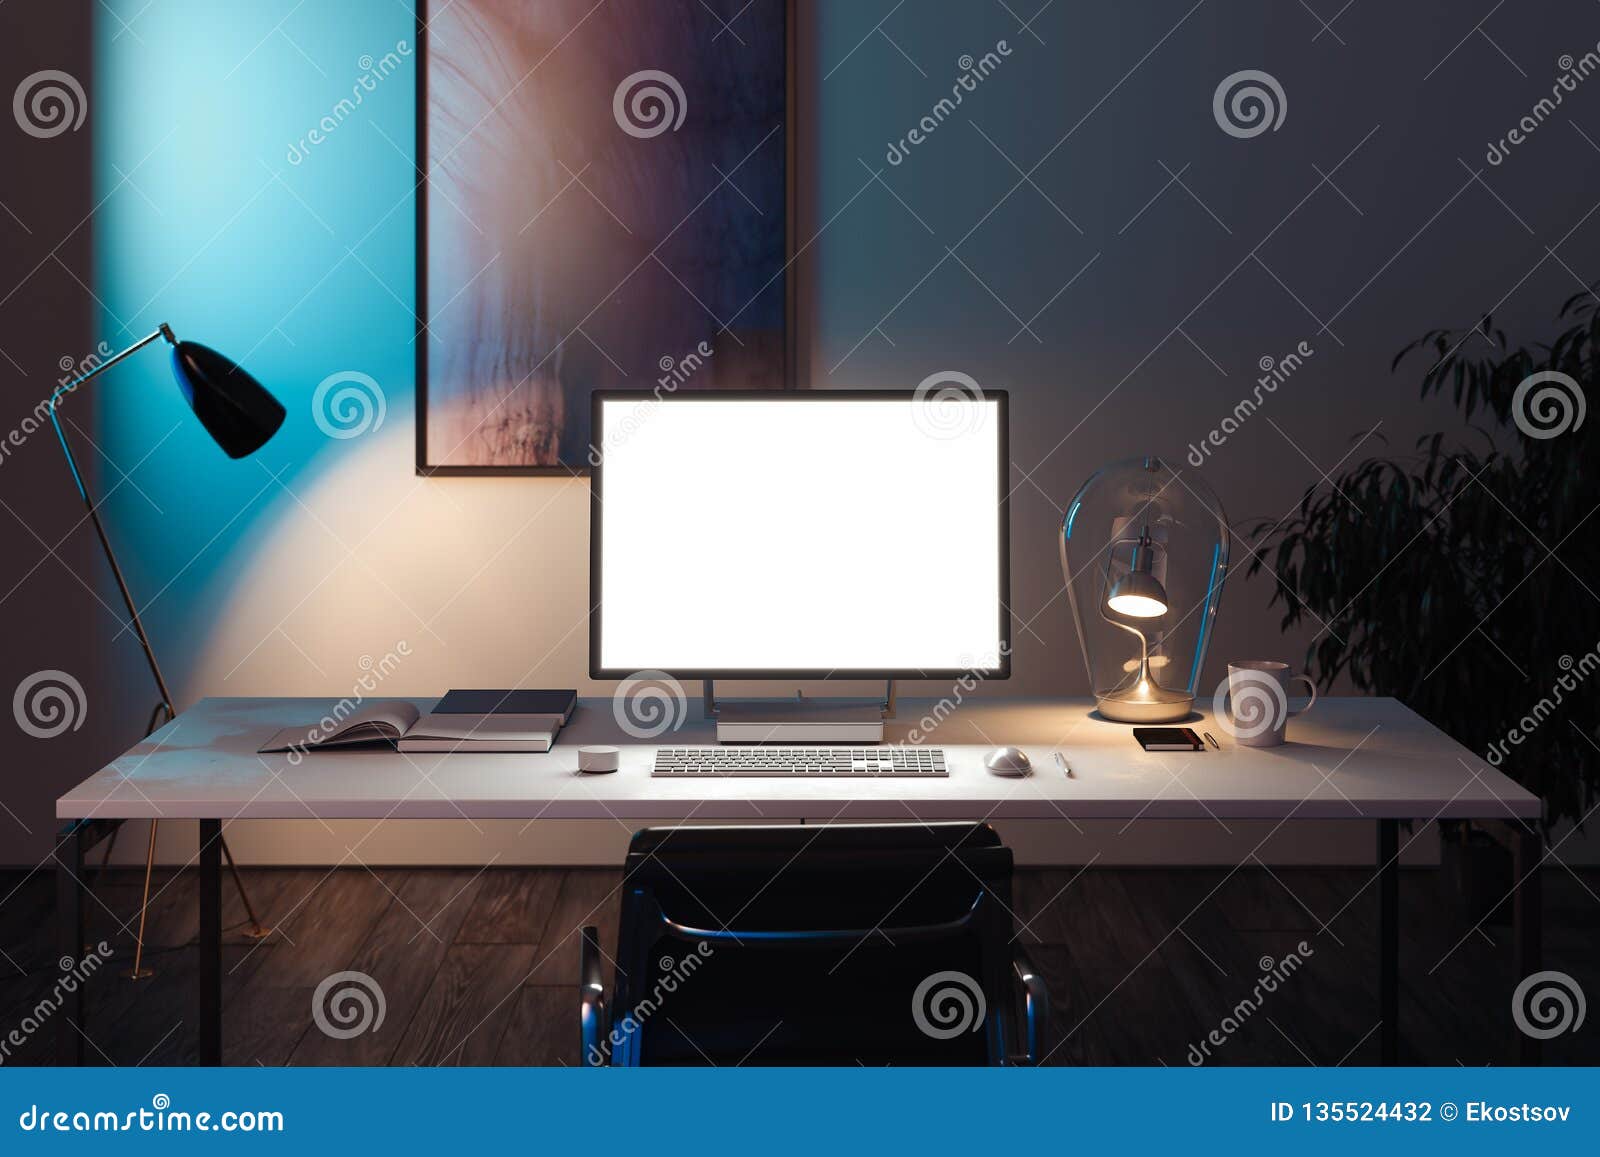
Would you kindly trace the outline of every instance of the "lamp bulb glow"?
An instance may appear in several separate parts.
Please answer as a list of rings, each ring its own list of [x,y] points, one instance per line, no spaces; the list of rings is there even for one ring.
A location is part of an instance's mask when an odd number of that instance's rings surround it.
[[[1120,614],[1135,618],[1156,618],[1165,614],[1168,608],[1165,602],[1147,596],[1134,594],[1116,594],[1107,601],[1110,609]]]

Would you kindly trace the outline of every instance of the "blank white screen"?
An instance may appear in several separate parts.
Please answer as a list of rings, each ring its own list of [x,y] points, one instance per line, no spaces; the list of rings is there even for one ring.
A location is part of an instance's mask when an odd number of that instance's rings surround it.
[[[931,402],[814,396],[755,400],[714,397],[603,401],[598,667],[613,671],[912,671],[998,668],[1001,651],[1001,522],[999,401],[988,399],[941,400],[936,418],[918,410]]]

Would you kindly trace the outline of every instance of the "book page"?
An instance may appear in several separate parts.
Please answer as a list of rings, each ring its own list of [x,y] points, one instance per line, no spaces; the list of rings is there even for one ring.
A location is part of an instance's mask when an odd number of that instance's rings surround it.
[[[406,700],[379,700],[366,704],[344,718],[332,732],[316,735],[316,742],[341,739],[368,732],[374,732],[388,738],[397,739],[408,732],[420,717],[421,713],[416,706]]]
[[[340,719],[333,713],[311,722],[284,729],[273,735],[259,751],[265,753],[302,749],[306,750],[383,742],[394,744],[420,719],[421,712],[412,704],[403,700],[381,700],[367,704]]]

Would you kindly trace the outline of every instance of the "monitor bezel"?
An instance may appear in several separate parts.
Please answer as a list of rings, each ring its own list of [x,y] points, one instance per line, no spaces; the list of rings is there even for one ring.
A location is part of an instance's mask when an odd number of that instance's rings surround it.
[[[640,673],[637,669],[608,668],[600,665],[604,607],[601,595],[604,461],[605,434],[602,415],[607,402],[652,400],[662,405],[691,405],[712,401],[747,400],[796,405],[825,401],[914,401],[916,390],[802,390],[781,392],[746,390],[711,390],[665,394],[649,389],[596,390],[592,395],[590,499],[589,676],[596,679],[624,679]],[[1009,392],[985,389],[980,400],[994,402],[998,419],[997,466],[1000,501],[999,556],[999,617],[1000,661],[998,666],[925,669],[884,668],[835,670],[792,668],[652,668],[678,679],[817,680],[860,680],[959,679],[967,675],[986,680],[1011,678],[1012,627],[1010,571]]]

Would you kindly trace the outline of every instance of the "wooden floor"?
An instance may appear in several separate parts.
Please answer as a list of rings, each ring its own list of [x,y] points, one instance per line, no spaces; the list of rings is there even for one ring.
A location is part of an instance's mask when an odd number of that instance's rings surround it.
[[[246,870],[253,901],[278,931],[259,944],[242,937],[243,908],[225,879],[224,1052],[228,1064],[548,1065],[577,1063],[576,929],[593,923],[615,938],[621,873],[601,870]],[[1053,1064],[1186,1064],[1212,1029],[1230,1033],[1205,1063],[1317,1065],[1377,1063],[1376,900],[1367,873],[1350,870],[1159,870],[1019,871],[1015,901],[1020,937],[1049,981],[1055,1005]],[[1508,927],[1472,927],[1438,871],[1417,870],[1402,876],[1402,1019],[1408,1063],[1480,1065],[1510,1060],[1512,969]],[[99,1064],[186,1064],[195,1061],[196,881],[192,873],[158,873],[147,935],[155,978],[134,983],[115,974],[131,963],[139,893],[138,874],[113,870],[98,878],[90,904],[90,941],[112,944],[114,960],[90,985],[89,1056]],[[58,981],[50,873],[0,873],[0,1039],[27,1020]],[[1546,872],[1545,967],[1570,973],[1593,999],[1600,999],[1600,872]],[[312,1022],[312,995],[320,981],[343,969],[368,973],[382,989],[386,1015],[377,1030],[335,1040]],[[1304,965],[1238,1024],[1224,1023],[1261,976],[1304,942]],[[1600,1063],[1600,1016],[1546,1045],[1550,1063]],[[2,1059],[9,1064],[51,1064],[56,1030],[48,1018]]]

